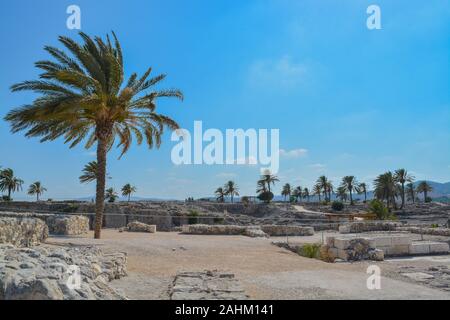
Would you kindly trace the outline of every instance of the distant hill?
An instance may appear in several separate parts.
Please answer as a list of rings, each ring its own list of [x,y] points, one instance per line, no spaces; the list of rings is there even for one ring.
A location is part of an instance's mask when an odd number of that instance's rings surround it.
[[[450,182],[442,183],[430,181],[426,181],[433,189],[433,190],[429,195],[430,197],[435,198],[439,198],[450,197]],[[416,187],[417,185],[424,180],[413,183]]]

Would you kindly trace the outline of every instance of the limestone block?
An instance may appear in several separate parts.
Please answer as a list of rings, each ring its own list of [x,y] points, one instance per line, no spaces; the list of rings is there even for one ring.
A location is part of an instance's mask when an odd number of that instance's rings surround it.
[[[409,253],[412,255],[429,254],[430,252],[430,247],[429,243],[413,242],[413,243],[409,245]]]
[[[392,246],[393,245],[409,245],[412,243],[412,239],[410,236],[404,235],[406,236],[393,236],[391,239]]]
[[[151,225],[143,223],[136,221],[129,223],[127,226],[128,231],[131,232],[139,232],[156,233],[156,225]]]
[[[384,252],[386,256],[395,256],[408,255],[409,253],[409,245],[397,245],[393,246],[387,247],[387,250]]]
[[[449,251],[449,245],[448,243],[440,242],[434,242],[430,243],[430,253],[448,253]]]
[[[350,239],[342,238],[335,238],[334,241],[334,246],[339,249],[342,250],[349,248],[350,244]]]

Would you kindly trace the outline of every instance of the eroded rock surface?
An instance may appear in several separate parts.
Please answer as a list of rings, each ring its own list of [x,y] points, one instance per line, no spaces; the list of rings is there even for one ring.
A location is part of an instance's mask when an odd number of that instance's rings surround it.
[[[17,248],[11,245],[0,245],[0,300],[98,300],[125,299],[125,296],[110,287],[108,282],[126,276],[126,269],[127,257],[125,253],[106,254],[96,247],[56,247],[43,245],[32,248]]]
[[[140,232],[155,233],[156,231],[156,225],[150,225],[136,221],[135,221],[128,224],[126,230],[130,232]]]
[[[201,272],[182,272],[177,274],[170,289],[170,296],[172,300],[245,300],[249,298],[245,293],[238,281],[233,275],[235,274],[216,271],[203,271]]]

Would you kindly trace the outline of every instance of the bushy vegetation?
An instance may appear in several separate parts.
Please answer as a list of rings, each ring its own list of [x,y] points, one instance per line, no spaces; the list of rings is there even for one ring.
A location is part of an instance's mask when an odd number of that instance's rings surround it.
[[[188,224],[192,225],[193,224],[198,224],[199,222],[199,215],[198,211],[194,210],[190,210],[188,216]]]
[[[331,206],[334,211],[342,211],[344,208],[344,204],[342,202],[338,201],[333,201],[333,202]]]
[[[304,257],[311,258],[319,258],[320,254],[320,249],[321,245],[319,244],[305,244],[300,248],[298,250],[298,254]]]
[[[382,201],[375,199],[369,202],[369,212],[370,214],[374,214],[379,220],[396,220],[396,216],[390,213],[388,209],[384,204]]]
[[[274,195],[273,193],[269,191],[266,191],[259,194],[258,197],[259,200],[267,203],[271,202],[274,197]]]

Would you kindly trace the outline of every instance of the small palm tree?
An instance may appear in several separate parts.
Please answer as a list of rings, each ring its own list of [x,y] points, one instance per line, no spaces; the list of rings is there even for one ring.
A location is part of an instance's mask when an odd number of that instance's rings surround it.
[[[413,176],[408,174],[407,170],[403,169],[399,169],[395,171],[394,178],[395,182],[399,183],[401,186],[401,198],[402,202],[401,205],[401,209],[403,209],[405,204],[405,193],[406,195],[405,189],[405,185],[407,182],[411,183],[415,180]]]
[[[256,193],[258,194],[266,192],[267,190],[266,184],[264,180],[258,180],[257,183],[257,188]]]
[[[408,183],[406,186],[406,192],[408,196],[408,200],[412,201],[412,203],[415,203],[416,192],[416,188],[415,188],[413,183]]]
[[[433,191],[433,188],[425,181],[421,181],[418,185],[416,191],[417,189],[417,193],[423,193],[424,195],[424,202],[426,202],[428,198],[428,193]]]
[[[97,240],[101,236],[102,218],[104,208],[107,153],[118,139],[118,146],[122,147],[122,155],[127,152],[132,143],[134,137],[138,145],[145,141],[150,148],[160,146],[165,127],[175,131],[180,126],[172,119],[162,114],[156,113],[156,103],[158,98],[167,97],[184,98],[180,90],[150,90],[158,83],[164,79],[166,75],[159,75],[149,79],[151,67],[140,78],[136,73],[132,73],[128,81],[124,83],[124,66],[121,46],[115,34],[112,41],[108,35],[104,41],[100,36],[93,39],[81,31],[82,45],[63,35],[58,39],[70,54],[54,47],[45,46],[45,50],[57,61],[39,61],[34,65],[43,71],[38,81],[27,81],[11,86],[12,91],[32,91],[40,95],[33,103],[12,110],[5,116],[5,120],[11,122],[12,132],[26,131],[26,137],[41,137],[41,142],[54,140],[61,137],[72,147],[86,140],[85,148],[90,148],[96,144],[96,149],[98,168],[96,178],[96,212],[94,236]]]
[[[292,194],[295,197],[295,201],[298,202],[298,199],[301,199],[303,195],[303,190],[301,186],[299,186],[295,188]]]
[[[286,198],[290,199],[291,191],[291,185],[288,183],[287,183],[283,186],[282,190],[281,195],[284,196],[285,202],[286,200]]]
[[[337,196],[342,202],[346,202],[348,197],[347,190],[348,189],[344,186],[339,186],[337,189]]]
[[[271,192],[271,185],[274,185],[276,181],[277,183],[279,180],[277,176],[271,174],[270,171],[266,171],[261,177],[260,181],[264,182],[267,186],[269,192]]]
[[[123,186],[121,192],[122,190],[122,195],[128,197],[128,200],[126,201],[130,202],[131,195],[137,191],[137,188],[128,183],[129,184],[127,184]]]
[[[39,198],[43,193],[47,191],[47,189],[46,188],[42,186],[41,182],[37,181],[38,182],[35,182],[29,186],[28,193],[30,195],[36,195],[36,201],[39,202]]]
[[[303,191],[303,198],[306,198],[309,203],[310,197],[310,193],[308,188],[304,188]]]
[[[350,203],[352,205],[354,204],[352,194],[354,190],[355,192],[355,188],[358,184],[355,177],[353,176],[346,176],[342,178],[341,186],[345,191],[349,193]]]
[[[394,208],[396,208],[396,197],[398,193],[398,187],[395,182],[394,175],[390,171],[380,175],[375,179],[374,184],[374,194],[377,199],[384,201],[385,199],[388,210],[390,210],[390,204],[393,204]]]
[[[318,183],[316,183],[313,188],[313,194],[318,196],[319,200],[319,202],[321,202],[321,198],[322,186]]]
[[[109,188],[105,190],[105,198],[108,202],[112,203],[115,202],[118,197],[118,195],[113,188]]]
[[[357,193],[360,194],[364,194],[364,203],[368,202],[367,201],[367,187],[366,183],[360,183],[356,188]]]
[[[216,198],[217,201],[220,202],[224,202],[226,194],[223,188],[222,187],[218,187],[220,188],[217,188],[215,192]]]
[[[234,196],[239,196],[239,190],[237,186],[234,181],[229,181],[225,184],[224,189],[224,191],[227,196],[230,196],[231,202],[232,204],[233,202]]]
[[[17,177],[15,177],[14,172],[12,169],[8,168],[7,169],[1,170],[0,173],[0,191],[7,191],[8,193],[8,199],[11,200],[11,196],[14,192],[22,190],[22,186],[24,182],[23,180]]]

